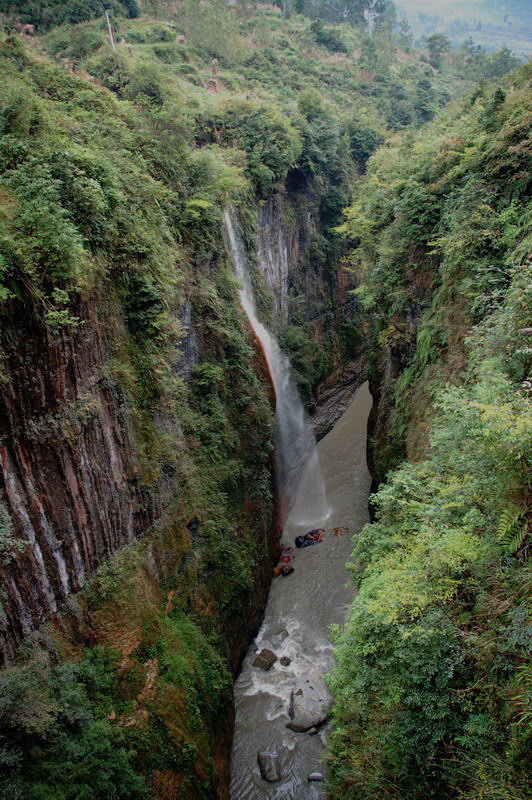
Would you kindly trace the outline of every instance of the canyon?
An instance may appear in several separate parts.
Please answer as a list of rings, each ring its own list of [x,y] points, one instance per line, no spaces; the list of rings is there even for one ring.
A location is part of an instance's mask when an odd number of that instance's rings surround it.
[[[252,4],[111,1],[105,15],[94,1],[37,3],[0,3],[0,179],[0,796],[16,800],[232,800],[290,798],[449,800],[526,799],[529,744],[527,602],[530,519],[530,344],[529,68],[507,51],[489,54],[471,45],[451,52],[440,38],[415,48],[392,5],[362,0],[347,22],[336,3],[291,10]]]
[[[156,522],[159,526],[179,498],[170,476],[162,472],[149,487],[141,483],[126,392],[108,371],[114,340],[123,335],[124,324],[118,310],[96,298],[76,310],[80,322],[69,336],[52,334],[33,320],[13,320],[5,325],[5,350],[9,389],[2,394],[2,453],[3,493],[16,527],[31,545],[9,562],[9,575],[3,578],[8,596],[1,638],[3,663],[9,663],[22,639],[46,621],[61,624],[59,615],[66,599],[82,588],[99,566],[125,545],[148,532]],[[288,323],[287,294],[289,281],[295,293],[305,293],[306,315],[317,316],[323,295],[339,296],[347,303],[349,283],[329,285],[321,272],[300,271],[300,253],[305,251],[306,234],[297,223],[288,227],[283,219],[281,199],[274,197],[261,206],[258,216],[259,246],[257,257],[262,275],[272,294],[275,318]],[[191,303],[186,299],[177,314],[184,323],[184,335],[173,357],[173,367],[178,374],[190,375],[201,359],[201,334],[192,322]],[[363,364],[359,364],[347,387],[350,397],[363,377]],[[164,416],[157,423],[162,428],[177,422]],[[332,420],[341,412],[332,404],[327,417]],[[338,319],[342,319],[342,302],[336,303]],[[323,329],[317,324],[316,339],[319,343]],[[285,453],[294,448],[295,442],[286,442]]]

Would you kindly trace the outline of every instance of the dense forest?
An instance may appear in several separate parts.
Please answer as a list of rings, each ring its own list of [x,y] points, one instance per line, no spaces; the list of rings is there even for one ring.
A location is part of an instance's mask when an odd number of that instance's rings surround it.
[[[529,569],[526,565],[529,548],[532,410],[530,405],[531,233],[530,182],[530,71],[522,68],[497,88],[477,89],[417,136],[393,140],[372,158],[359,197],[348,210],[344,230],[356,241],[352,259],[362,274],[358,294],[367,313],[372,381],[381,399],[372,444],[377,474],[387,480],[372,498],[376,518],[355,541],[353,572],[360,591],[338,645],[339,668],[333,679],[336,699],[336,724],[331,751],[335,797],[425,797],[526,798],[531,790],[530,777],[526,777],[530,740]]]
[[[322,383],[349,362],[363,363],[373,396],[368,450],[375,491],[370,500],[373,520],[354,540],[352,571],[357,592],[345,628],[334,631],[338,665],[328,678],[333,697],[327,788],[330,798],[522,800],[529,796],[530,714],[529,556],[531,436],[530,381],[530,69],[505,48],[490,54],[471,41],[456,49],[438,33],[416,45],[408,25],[388,0],[286,1],[279,7],[251,3],[139,0],[0,1],[0,457],[0,602],[0,796],[16,800],[227,799],[233,678],[263,612],[278,546],[273,469],[274,402],[266,365],[240,307],[222,228],[222,211],[233,205],[249,255],[258,310],[291,358],[295,378],[309,410],[316,410]],[[256,252],[286,239],[286,288],[263,275]]]

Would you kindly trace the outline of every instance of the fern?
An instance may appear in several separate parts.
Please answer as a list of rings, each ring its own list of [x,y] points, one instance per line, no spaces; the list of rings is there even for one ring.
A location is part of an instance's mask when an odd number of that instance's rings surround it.
[[[512,697],[512,700],[520,704],[522,708],[517,715],[517,726],[532,720],[532,711],[530,708],[530,694],[532,686],[532,668],[529,664],[525,664],[518,667],[516,671],[516,682],[518,686],[523,688],[518,694]]]
[[[523,513],[520,509],[515,506],[508,506],[502,513],[497,528],[496,535],[498,543],[509,553],[514,553],[519,550],[527,534],[527,527]]]
[[[433,335],[434,331],[428,326],[419,331],[417,338],[417,357],[421,366],[425,366],[431,354],[433,339]]]

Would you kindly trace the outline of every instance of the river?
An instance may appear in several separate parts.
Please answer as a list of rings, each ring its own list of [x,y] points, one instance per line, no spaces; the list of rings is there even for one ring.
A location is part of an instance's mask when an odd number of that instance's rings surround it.
[[[288,730],[290,696],[295,684],[316,684],[316,679],[333,665],[332,646],[329,637],[330,625],[343,622],[353,591],[347,584],[349,576],[346,566],[352,547],[351,538],[368,520],[367,504],[370,481],[366,463],[366,425],[371,402],[368,386],[364,384],[358,391],[351,404],[329,434],[318,443],[316,450],[330,513],[325,523],[326,535],[322,542],[302,550],[294,550],[293,575],[273,579],[263,623],[244,660],[242,670],[234,686],[236,717],[231,762],[230,800],[314,800],[323,796],[323,783],[308,781],[308,775],[314,771],[324,772],[323,759],[327,733],[327,724],[314,735]],[[303,473],[296,494],[295,501],[284,526],[281,544],[293,547],[295,537],[314,526],[308,510],[314,505],[315,467],[312,463]],[[262,779],[257,760],[258,751],[277,751],[280,761],[281,779],[273,784]],[[278,659],[267,672],[252,665],[257,651],[264,647],[271,648],[279,659],[285,655],[292,660],[288,666],[283,666]],[[334,527],[348,528],[348,534],[336,537],[333,532]]]

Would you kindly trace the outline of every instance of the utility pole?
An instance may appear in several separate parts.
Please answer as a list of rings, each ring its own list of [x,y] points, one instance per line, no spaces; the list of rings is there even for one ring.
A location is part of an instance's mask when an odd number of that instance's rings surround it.
[[[111,45],[113,52],[117,51],[116,50],[115,42],[113,32],[112,30],[108,12],[106,8],[105,10],[105,15],[107,23],[109,33],[109,37]]]

